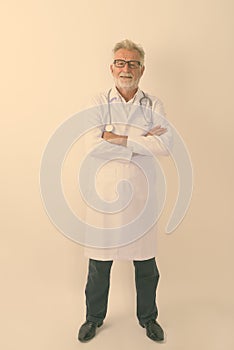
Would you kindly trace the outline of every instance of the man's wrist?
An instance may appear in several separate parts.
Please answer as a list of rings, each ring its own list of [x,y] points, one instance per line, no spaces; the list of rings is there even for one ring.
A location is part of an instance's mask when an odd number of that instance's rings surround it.
[[[126,147],[127,141],[128,136],[115,134],[115,133],[104,131],[102,137],[104,139],[107,141],[123,145],[125,145]]]

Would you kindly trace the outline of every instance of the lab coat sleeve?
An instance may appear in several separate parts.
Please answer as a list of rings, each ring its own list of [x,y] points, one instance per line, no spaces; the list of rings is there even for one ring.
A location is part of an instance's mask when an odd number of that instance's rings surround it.
[[[89,150],[89,155],[96,158],[100,158],[106,160],[122,159],[130,161],[132,157],[133,153],[130,147],[127,147],[110,143],[111,142],[105,141],[102,137],[102,130],[101,132],[99,128],[92,130],[89,136],[90,138],[89,146],[90,146]]]
[[[86,152],[88,152],[90,157],[100,158],[106,160],[118,159],[131,160],[133,153],[131,148],[119,145],[113,144],[103,139],[102,136],[104,129],[104,125],[102,124],[100,116],[101,114],[98,107],[91,110],[87,120],[86,121],[89,132],[85,136],[85,146]]]
[[[152,111],[153,121],[151,129],[159,124],[162,127],[168,128],[166,132],[160,136],[155,136],[157,135],[151,136],[152,135],[146,136],[137,134],[133,132],[132,134],[130,133],[128,137],[127,147],[131,149],[134,153],[147,156],[168,156],[172,147],[173,139],[172,133],[172,129],[168,121],[165,117],[165,113],[163,105],[161,101],[157,99],[154,103],[152,107]]]
[[[170,140],[171,136],[171,132],[172,131],[168,130],[167,131],[164,135],[158,136],[150,136],[152,135],[146,136],[136,136],[132,135],[128,136],[127,146],[133,153],[148,156],[168,156],[170,153],[171,144]],[[168,133],[168,135],[165,134]]]

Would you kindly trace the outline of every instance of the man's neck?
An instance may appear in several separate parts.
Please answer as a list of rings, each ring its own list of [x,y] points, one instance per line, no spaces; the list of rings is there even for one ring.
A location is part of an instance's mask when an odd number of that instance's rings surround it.
[[[132,89],[128,89],[120,88],[116,87],[117,90],[125,100],[127,102],[133,98],[136,93],[138,89],[139,88]]]

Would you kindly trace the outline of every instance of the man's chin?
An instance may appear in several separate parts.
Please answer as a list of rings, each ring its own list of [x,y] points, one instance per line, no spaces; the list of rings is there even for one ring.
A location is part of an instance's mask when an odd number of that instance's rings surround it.
[[[122,89],[128,90],[132,90],[136,89],[137,86],[135,84],[127,83],[118,83],[117,86],[118,87]]]

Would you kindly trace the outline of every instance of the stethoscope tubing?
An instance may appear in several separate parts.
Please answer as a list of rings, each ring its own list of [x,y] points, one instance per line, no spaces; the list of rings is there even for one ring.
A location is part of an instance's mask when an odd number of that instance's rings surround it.
[[[109,122],[105,127],[105,131],[112,132],[114,128],[114,126],[112,124],[111,105],[110,107],[110,94],[112,89],[111,88],[108,92],[107,98],[108,106],[108,110]],[[139,99],[140,106],[143,106],[142,102],[143,100],[147,100],[151,109],[151,123],[152,121],[152,100],[141,90],[143,94],[143,98],[142,96],[140,100]],[[144,113],[144,117],[146,121],[147,122],[146,118]]]

